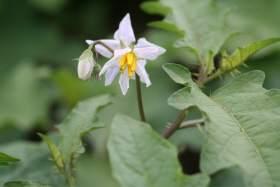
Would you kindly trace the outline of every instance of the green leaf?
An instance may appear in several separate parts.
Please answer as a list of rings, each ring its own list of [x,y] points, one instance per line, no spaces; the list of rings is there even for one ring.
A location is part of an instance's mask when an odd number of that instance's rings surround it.
[[[254,42],[242,48],[239,48],[236,50],[230,55],[224,54],[221,61],[221,66],[219,72],[217,72],[218,74],[233,70],[234,69],[243,64],[249,57],[253,55],[260,50],[269,46],[275,43],[280,41],[280,38],[272,38],[255,42]]]
[[[31,128],[34,124],[46,119],[48,112],[48,107],[50,102],[53,98],[47,87],[46,82],[43,82],[45,74],[45,70],[36,67],[30,63],[26,62],[27,63],[16,66],[14,70],[3,82],[1,86],[0,99],[0,126],[7,124],[7,123],[17,125],[18,128],[23,129]]]
[[[7,183],[6,184],[5,182],[4,187],[50,187],[49,185],[45,185],[34,182],[26,181],[12,181]]]
[[[229,8],[232,10],[228,16],[231,21],[227,23],[233,26],[231,27],[237,28],[239,32],[247,33],[246,39],[254,40],[258,40],[263,38],[272,37],[279,37],[280,28],[279,23],[280,14],[279,9],[280,9],[280,5],[279,1],[270,1],[268,4],[266,0],[251,0],[247,1],[241,0],[226,0],[228,1],[220,0],[215,1],[218,2],[225,8]]]
[[[158,3],[150,2],[145,3],[141,6],[149,13],[156,13],[165,14],[165,18],[162,24],[157,23],[156,26],[169,31],[175,28],[176,31],[180,30],[184,35],[176,44],[177,47],[188,47],[194,49],[198,55],[201,62],[207,61],[209,54],[212,58],[216,54],[224,43],[227,38],[232,34],[232,30],[229,29],[225,24],[225,20],[227,9],[222,8],[217,5],[214,1],[210,0],[159,0]],[[159,7],[165,7],[166,10],[168,9],[169,11],[162,11],[158,12],[158,9],[153,8],[156,6]]]
[[[168,103],[178,109],[185,109],[193,106],[197,106],[207,118],[205,128],[206,142],[203,146],[201,161],[201,170],[209,174],[212,174],[223,168],[235,165],[239,166],[246,173],[245,180],[247,185],[254,187],[280,187],[280,164],[279,160],[280,150],[278,143],[280,140],[280,120],[279,116],[280,96],[280,90],[267,90],[262,87],[264,79],[264,73],[260,71],[253,71],[248,73],[243,74],[216,91],[211,97],[206,96],[193,82],[191,88],[187,87],[180,90],[173,94],[169,99]]]
[[[210,187],[247,187],[245,183],[244,178],[245,173],[238,167],[231,167],[219,171],[212,176],[211,178],[211,182],[209,186]]]
[[[87,99],[79,103],[66,118],[58,127],[61,135],[61,140],[59,144],[59,148],[61,152],[66,164],[70,164],[78,155],[84,153],[84,148],[81,141],[81,137],[92,130],[103,127],[96,123],[97,117],[96,119],[96,114],[99,109],[109,104],[111,100],[109,95],[103,95]]]
[[[0,150],[10,155],[12,155],[21,160],[18,164],[11,165],[10,167],[2,167],[0,174],[0,186],[2,186],[6,183],[12,181],[30,181],[39,182],[43,184],[48,184],[54,186],[64,187],[65,185],[64,180],[60,177],[49,159],[49,154],[47,149],[45,145],[41,144],[30,143],[21,141],[22,142],[16,142],[3,145],[0,146]]]
[[[15,158],[4,153],[0,152],[0,166],[3,165],[9,165],[19,161],[19,159]]]
[[[154,14],[165,15],[171,11],[169,7],[164,6],[160,3],[156,1],[148,1],[146,2],[145,2],[141,4],[141,8],[145,11],[150,14]]]
[[[191,82],[191,74],[188,69],[184,67],[181,65],[169,63],[168,64],[164,64],[163,67],[164,70],[169,76],[173,81],[179,84],[186,84],[190,82]]]
[[[176,147],[161,137],[146,124],[122,115],[117,115],[114,119],[112,125],[108,145],[109,154],[112,166],[114,177],[118,180],[122,187],[172,187],[170,186],[179,187],[189,187],[201,180],[202,182],[200,187],[207,186],[209,178],[204,175],[197,176],[193,179],[192,177],[186,176],[183,174],[177,159],[177,152]]]

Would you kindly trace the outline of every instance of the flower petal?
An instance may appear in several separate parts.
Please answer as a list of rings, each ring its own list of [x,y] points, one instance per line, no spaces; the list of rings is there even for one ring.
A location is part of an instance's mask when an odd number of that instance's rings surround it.
[[[131,51],[131,49],[129,48],[126,48],[122,49],[118,49],[114,51],[114,54],[113,58],[112,58],[107,62],[105,64],[102,68],[99,74],[99,76],[100,76],[105,73],[108,69],[114,67],[114,66],[118,66],[119,68],[119,66],[118,62],[121,56]]]
[[[121,73],[119,81],[119,84],[123,95],[126,95],[127,92],[129,87],[129,79],[128,72],[127,70],[125,71],[122,73]]]
[[[119,72],[119,67],[113,67],[109,69],[108,69],[105,74],[105,86],[111,85],[116,76]]]
[[[117,31],[116,31],[114,35],[114,39],[119,40],[126,46],[128,46],[134,42],[136,41],[133,29],[131,23],[130,15],[128,14],[126,14],[126,15],[121,21],[119,25],[119,27]]]
[[[121,49],[120,48],[120,41],[118,40],[108,39],[104,39],[102,40],[98,40],[98,41],[103,43],[107,46],[113,50]],[[101,55],[107,58],[111,58],[113,55],[110,50],[107,49],[107,48],[100,44],[98,44],[95,46],[95,50]],[[88,45],[92,45],[94,42],[98,42],[96,41],[90,40],[86,40],[86,42]]]
[[[147,73],[145,68],[146,62],[145,60],[139,60],[138,59],[137,64],[136,72],[140,78],[141,82],[145,83],[146,85],[146,87],[148,87],[152,84],[151,83],[148,73]]]
[[[159,56],[163,54],[166,50],[163,48],[146,40],[145,38],[140,38],[137,43],[134,49],[134,51],[136,54],[138,58],[146,59],[150,60],[154,60]]]

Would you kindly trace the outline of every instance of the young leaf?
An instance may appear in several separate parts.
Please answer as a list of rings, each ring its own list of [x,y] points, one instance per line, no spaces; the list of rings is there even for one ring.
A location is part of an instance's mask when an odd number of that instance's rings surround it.
[[[220,69],[213,75],[216,76],[217,76],[225,72],[231,71],[232,70],[243,64],[249,57],[253,55],[260,50],[269,46],[275,43],[280,41],[280,38],[269,38],[271,39],[262,40],[255,42],[252,43],[244,47],[240,48],[239,48],[232,53],[231,55],[223,54],[220,64]]]
[[[4,187],[51,187],[48,185],[40,184],[35,182],[27,181],[10,181],[12,182],[8,182],[4,184]]]
[[[253,71],[248,73],[243,74],[216,91],[211,97],[206,96],[194,83],[191,88],[183,88],[172,95],[169,99],[169,104],[178,109],[185,109],[191,106],[197,106],[207,117],[205,128],[207,142],[203,147],[201,159],[201,169],[210,175],[223,168],[235,165],[239,166],[247,174],[245,178],[247,185],[254,187],[280,187],[280,160],[279,162],[280,148],[277,142],[280,142],[280,117],[279,119],[280,111],[280,90],[267,90],[262,87],[264,79],[264,73],[259,71]]]
[[[162,66],[164,70],[169,76],[173,81],[179,84],[183,84],[183,85],[188,83],[191,82],[191,74],[188,69],[184,67],[181,65],[176,64],[172,63],[168,63]]]
[[[15,158],[4,153],[0,152],[0,166],[3,165],[9,165],[19,161],[19,159]]]
[[[165,18],[162,23],[153,24],[154,26],[158,26],[162,29],[170,31],[174,30],[183,33],[183,36],[181,40],[177,42],[177,47],[189,47],[195,50],[200,58],[200,59],[205,60],[207,59],[209,55],[215,55],[228,37],[233,33],[226,27],[225,20],[227,9],[223,9],[219,7],[214,1],[210,0],[159,0],[157,3],[153,2],[154,3],[148,2],[144,3],[142,7],[146,12],[155,14],[157,13],[164,14]],[[153,7],[155,6],[168,11],[159,11]]]
[[[118,180],[122,187],[172,187],[170,186],[179,187],[191,187],[199,185],[199,187],[207,187],[209,180],[206,175],[200,175],[192,177],[184,175],[181,170],[177,157],[177,151],[175,147],[166,140],[161,137],[146,124],[122,115],[119,115],[114,118],[111,129],[108,145],[109,154],[112,166],[114,177]]]

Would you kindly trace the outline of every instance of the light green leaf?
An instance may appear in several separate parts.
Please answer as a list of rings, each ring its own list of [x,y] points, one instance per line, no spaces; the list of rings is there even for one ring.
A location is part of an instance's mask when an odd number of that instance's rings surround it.
[[[169,99],[169,104],[178,109],[185,109],[192,106],[196,106],[206,115],[207,119],[205,127],[206,142],[203,146],[201,161],[201,170],[209,174],[212,174],[223,168],[235,165],[239,166],[245,173],[246,184],[253,187],[280,187],[280,159],[279,161],[280,149],[278,143],[280,140],[280,117],[280,90],[267,90],[262,87],[264,79],[264,73],[260,71],[253,71],[248,73],[243,74],[216,91],[211,97],[206,96],[194,83],[191,88],[183,88],[172,95]]]
[[[177,159],[177,152],[176,147],[161,137],[146,124],[122,115],[119,115],[114,118],[111,129],[108,145],[109,154],[112,166],[114,177],[118,180],[122,187],[172,187],[170,186],[179,187],[188,187],[192,186],[199,180],[203,180],[200,187],[207,186],[208,182],[208,177],[204,175],[198,176],[194,179],[183,174]]]
[[[0,152],[0,166],[3,165],[9,165],[19,161],[19,159],[15,158],[4,153]]]
[[[164,70],[169,76],[173,81],[179,84],[186,84],[190,82],[191,82],[191,74],[187,68],[177,64],[168,63],[168,64],[163,65],[163,68]]]
[[[1,85],[0,100],[0,127],[7,123],[17,125],[18,128],[24,129],[32,127],[34,124],[46,119],[48,112],[48,107],[50,102],[53,98],[47,87],[46,82],[43,82],[44,78],[43,77],[45,73],[43,69],[38,68],[34,66],[31,63],[27,62],[26,63],[16,66],[13,72],[5,79]]]
[[[12,181],[7,183],[6,184],[5,182],[4,187],[51,187],[48,185],[40,184],[35,182],[27,181]]]
[[[168,30],[180,30],[185,35],[176,43],[177,47],[188,47],[194,49],[197,53],[199,57],[199,60],[203,62],[207,60],[209,55],[212,57],[216,54],[224,43],[227,38],[232,34],[232,30],[229,29],[225,24],[225,20],[227,9],[223,9],[217,5],[214,1],[210,0],[159,0],[158,4],[149,2],[145,3],[141,7],[149,13],[156,13],[165,14],[165,18],[163,21],[164,24],[160,24],[157,22],[156,26],[160,26],[160,28]],[[155,6],[160,7],[164,7],[170,11],[162,11],[158,12],[158,9],[154,9]]]
[[[231,71],[241,65],[250,57],[260,50],[269,46],[275,43],[280,41],[280,38],[271,38],[269,39],[263,40],[251,43],[244,47],[240,48],[239,48],[232,53],[231,55],[226,54],[226,53],[222,55],[222,57],[220,64],[220,69],[211,77],[215,77],[225,72]]]

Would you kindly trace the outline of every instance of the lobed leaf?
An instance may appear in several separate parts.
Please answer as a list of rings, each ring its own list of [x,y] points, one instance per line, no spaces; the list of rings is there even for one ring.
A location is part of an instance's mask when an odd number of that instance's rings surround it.
[[[206,142],[203,146],[201,160],[201,170],[209,174],[212,174],[223,168],[229,167],[233,165],[239,166],[245,173],[246,186],[259,187],[265,186],[270,187],[276,187],[280,186],[280,160],[278,159],[280,154],[280,147],[278,143],[280,140],[280,117],[280,90],[267,90],[262,87],[264,79],[264,73],[260,71],[253,71],[248,73],[243,74],[216,91],[211,97],[206,96],[195,84],[191,84],[191,88],[187,87],[176,92],[170,97],[168,101],[170,105],[178,109],[185,109],[192,106],[197,106],[207,117],[205,129],[206,135]]]
[[[158,22],[151,24],[154,26],[170,31],[175,31],[183,34],[181,39],[177,42],[176,47],[188,47],[194,49],[198,55],[200,60],[205,61],[211,56],[211,58],[218,52],[228,37],[232,34],[232,30],[227,27],[225,23],[225,19],[227,11],[227,9],[222,8],[212,0],[160,0],[157,2],[147,2],[142,5],[142,8],[148,13],[156,14],[157,13],[166,15],[162,23]],[[155,6],[160,7],[164,7],[169,11],[162,11],[158,12],[158,9],[154,8]]]

